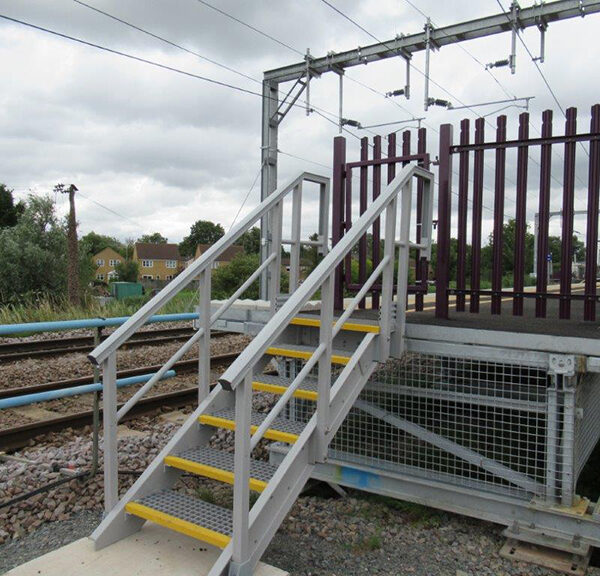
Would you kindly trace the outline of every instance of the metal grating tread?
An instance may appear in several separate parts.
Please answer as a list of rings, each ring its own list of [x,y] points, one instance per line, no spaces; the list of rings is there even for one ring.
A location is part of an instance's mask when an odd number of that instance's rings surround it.
[[[298,436],[301,434],[305,427],[305,423],[299,422],[279,417],[274,419],[271,428],[278,431]],[[221,419],[235,422],[235,408],[229,408],[210,413],[209,416]],[[251,426],[260,426],[268,415],[267,413],[262,413],[253,411],[251,415]]]
[[[271,355],[278,356],[276,355],[286,356],[286,353],[290,353],[294,355],[298,354],[305,355],[311,355],[315,352],[315,347],[307,345],[293,344],[281,343],[272,346],[267,349],[266,353]],[[332,349],[332,356],[342,358],[349,360],[353,353],[353,352],[346,350]]]
[[[135,502],[144,506],[198,526],[231,537],[233,523],[231,510],[170,490],[163,490],[144,497]]]
[[[253,376],[253,381],[286,388],[290,386],[294,379],[285,377],[265,374],[257,374]],[[308,376],[307,376],[301,384],[299,389],[315,392],[318,392],[318,379]]]
[[[178,454],[177,457],[193,462],[234,473],[234,454],[209,447],[200,447],[186,450]],[[278,468],[265,462],[251,459],[250,464],[250,477],[268,483]]]

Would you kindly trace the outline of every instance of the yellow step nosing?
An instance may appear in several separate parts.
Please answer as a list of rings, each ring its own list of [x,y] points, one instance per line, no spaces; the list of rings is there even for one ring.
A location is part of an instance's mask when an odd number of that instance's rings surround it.
[[[312,351],[297,350],[274,346],[267,349],[266,353],[275,356],[282,356],[286,357],[306,360],[310,359],[313,353]],[[350,361],[350,357],[338,355],[339,354],[332,354],[331,359],[332,364],[347,365]]]
[[[229,544],[231,537],[227,535],[205,528],[136,502],[128,502],[125,507],[126,512],[150,521],[178,532],[182,533],[220,548],[224,548]]]
[[[358,332],[373,333],[379,333],[380,330],[379,326],[370,324],[354,322],[345,322],[342,326],[342,330]],[[320,319],[314,318],[294,317],[289,324],[296,325],[314,327],[320,327]]]
[[[288,387],[256,381],[253,381],[253,388],[254,390],[266,392],[280,395],[284,394]],[[317,401],[318,397],[318,393],[314,391],[301,389],[297,389],[293,395],[294,397],[311,401]]]
[[[186,471],[197,475],[202,476],[226,483],[230,484],[234,484],[234,473],[230,471],[199,463],[175,456],[167,456],[164,461],[166,465]],[[250,478],[249,485],[251,490],[258,492],[262,492],[267,486],[266,482],[254,478]]]
[[[200,424],[203,424],[227,429],[231,430],[235,430],[235,421],[213,416],[209,414],[204,414],[199,417]],[[269,429],[264,433],[264,438],[275,441],[279,441],[291,444],[295,443],[299,436],[298,435],[273,429]],[[259,426],[251,425],[251,434],[255,433]]]

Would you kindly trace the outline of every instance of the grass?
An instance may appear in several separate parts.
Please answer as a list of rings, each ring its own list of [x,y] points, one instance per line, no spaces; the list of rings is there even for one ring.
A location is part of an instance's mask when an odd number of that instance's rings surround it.
[[[212,491],[205,487],[199,487],[196,491],[197,497],[201,500],[207,503],[212,504],[216,504],[216,499]]]
[[[0,306],[0,324],[7,324],[69,320],[100,317],[129,316],[135,312],[152,297],[148,295],[132,297],[119,301],[110,301],[104,305],[97,299],[89,295],[85,295],[79,306],[74,306],[64,298],[53,298],[46,296],[41,297],[32,302],[20,304],[11,304]],[[160,310],[160,314],[178,313],[194,311],[196,292],[192,291],[183,291],[175,296],[171,301]]]

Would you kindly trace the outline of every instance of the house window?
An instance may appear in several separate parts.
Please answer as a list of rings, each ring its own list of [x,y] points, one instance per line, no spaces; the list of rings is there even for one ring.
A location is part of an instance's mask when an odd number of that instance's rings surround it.
[[[159,280],[160,280],[160,275],[156,275],[156,279]]]
[[[142,260],[142,266],[146,268],[152,268],[154,263],[153,260]]]
[[[100,273],[96,275],[96,279],[102,281],[104,281],[105,277],[103,276],[105,275]]]
[[[166,263],[166,268],[173,269],[177,268],[177,261],[175,260],[167,260]]]
[[[142,275],[142,279],[149,280],[153,280],[153,276],[151,275]]]
[[[104,266],[105,262],[104,259],[97,259],[96,261],[96,265],[99,266]]]
[[[109,266],[114,267],[121,262],[121,260],[115,259],[110,259],[109,262]]]
[[[173,275],[166,275],[165,278],[165,280],[169,281],[173,279]]]

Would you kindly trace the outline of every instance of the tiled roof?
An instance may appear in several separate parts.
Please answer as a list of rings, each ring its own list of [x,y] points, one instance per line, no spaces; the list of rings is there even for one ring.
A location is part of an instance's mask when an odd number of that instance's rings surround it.
[[[138,243],[137,243],[135,245],[138,258],[141,259],[164,260],[181,260],[177,244]]]
[[[217,261],[222,262],[228,262],[240,254],[244,252],[243,246],[232,245],[226,249],[218,258]],[[198,244],[196,251],[196,255],[203,254],[212,245],[206,244]]]

